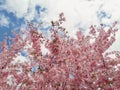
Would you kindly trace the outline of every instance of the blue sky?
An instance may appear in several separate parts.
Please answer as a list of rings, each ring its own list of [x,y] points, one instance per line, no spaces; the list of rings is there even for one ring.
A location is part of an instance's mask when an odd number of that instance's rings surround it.
[[[19,17],[19,19],[14,12],[8,10],[10,9],[6,8],[8,9],[0,8],[0,17],[1,15],[0,20],[0,42],[2,42],[5,36],[4,35],[5,32],[7,35],[12,37],[11,29],[12,30],[18,31],[17,30],[25,25],[27,21],[23,15],[23,17]],[[45,11],[46,9],[45,8],[41,8],[41,6],[40,5],[36,5],[35,8],[37,15],[36,13],[36,17],[40,18],[38,17],[40,17],[40,13]],[[30,22],[39,23],[36,19],[38,18],[34,18],[31,20],[27,20]],[[1,2],[0,0],[0,5],[2,6],[3,5],[4,7],[6,0],[2,0]],[[41,27],[41,30],[45,30],[48,28],[45,28]],[[28,14],[30,11],[28,7],[28,9]]]
[[[8,12],[5,10],[0,10],[0,15],[2,15],[6,17],[7,19],[8,17],[8,23],[5,24],[7,25],[0,25],[0,41],[2,41],[4,37],[4,33],[8,33],[6,34],[12,36],[11,31],[11,30],[16,29],[17,31],[17,28],[21,26],[23,23],[24,25],[24,19],[22,18],[17,18],[12,12]],[[1,22],[2,24],[2,21]]]
[[[40,29],[42,31],[46,33],[48,33],[48,31],[47,31],[50,27],[50,22],[53,20],[57,20],[58,18],[59,13],[63,12],[64,13],[66,18],[66,22],[62,25],[68,30],[70,36],[75,38],[76,36],[76,30],[77,32],[79,27],[87,33],[91,25],[98,25],[102,23],[103,24],[106,26],[111,26],[114,21],[118,21],[119,26],[118,24],[117,28],[120,28],[120,9],[119,11],[120,5],[120,1],[118,0],[76,0],[18,0],[0,0],[0,43],[4,38],[4,33],[7,33],[8,37],[12,35],[10,31],[12,30],[16,30],[16,32],[19,28],[23,28],[27,27],[25,25],[26,21],[37,23],[43,22],[43,24]],[[120,33],[119,31],[116,38],[118,38],[117,39],[115,43],[112,47],[114,47],[111,49],[114,49],[118,50],[120,45],[120,36],[119,38]]]

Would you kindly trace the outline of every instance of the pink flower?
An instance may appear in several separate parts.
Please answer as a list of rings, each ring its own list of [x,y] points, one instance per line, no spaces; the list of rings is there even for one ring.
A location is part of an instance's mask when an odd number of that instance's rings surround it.
[[[3,41],[1,45],[2,51],[0,54],[0,90],[29,90],[27,89],[34,90],[99,90],[97,89],[104,90],[118,90],[120,87],[120,53],[119,51],[106,52],[107,49],[114,43],[115,39],[115,32],[117,31],[111,28],[107,30],[106,32],[102,26],[99,31],[97,29],[96,31],[96,26],[92,26],[90,27],[90,31],[88,35],[84,35],[81,31],[76,32],[77,38],[78,39],[76,39],[69,37],[68,39],[66,31],[64,27],[62,27],[62,23],[66,20],[63,13],[61,13],[58,21],[52,22],[51,34],[50,39],[48,37],[44,37],[44,35],[36,30],[33,29],[33,25],[30,26],[30,30],[29,31],[25,33],[27,38],[23,39],[21,37],[22,33],[16,34],[16,37],[12,39],[13,43],[10,45],[10,49],[7,48],[6,40]],[[13,58],[16,58],[19,54],[24,48],[26,50],[28,54],[25,58],[29,59],[28,62],[12,64]],[[42,55],[41,46],[44,42],[45,46],[50,52],[45,55]],[[36,66],[38,68],[33,71],[32,68]],[[28,44],[29,42],[30,46],[26,48],[25,48]],[[114,58],[109,55],[114,55],[115,57]],[[93,40],[93,42],[92,43],[89,41]],[[11,78],[7,78],[11,76],[13,77]],[[19,69],[21,69],[21,73],[20,71]],[[12,84],[9,83],[11,82]]]

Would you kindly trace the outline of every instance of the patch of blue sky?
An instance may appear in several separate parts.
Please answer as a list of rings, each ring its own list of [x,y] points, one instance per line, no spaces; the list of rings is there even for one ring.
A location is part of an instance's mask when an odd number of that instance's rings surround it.
[[[41,23],[42,22],[41,19],[42,21],[41,17],[41,13],[46,11],[46,8],[42,8],[42,7],[38,5],[37,4],[35,8],[36,12],[35,17],[32,21],[37,23]]]
[[[50,25],[50,22],[41,21],[43,20],[38,18],[41,18],[41,12],[45,12],[47,9],[42,7],[38,5],[37,4],[35,8],[36,12],[37,12],[35,18],[30,22],[37,23],[35,24],[44,23],[42,24],[41,24],[39,30],[43,32],[47,37],[48,33],[48,29],[49,31],[51,27]],[[36,28],[35,27],[35,29],[36,29]]]
[[[9,26],[5,27],[6,26],[0,26],[0,43],[2,41],[4,37],[4,33],[8,34],[9,36],[13,36],[12,35],[11,31],[14,29],[16,29],[22,25],[24,22],[24,18],[22,18],[18,19],[13,13],[9,12],[6,11],[6,10],[2,10],[1,9],[0,14],[2,14],[9,18],[10,24],[9,22]],[[16,30],[16,31],[17,31],[18,30]]]
[[[35,8],[38,14],[40,14],[41,8],[41,7],[37,5]]]
[[[5,38],[7,36],[8,38],[8,36],[13,38],[14,36],[11,31],[13,30],[17,33],[19,31],[19,27],[24,23],[24,18],[20,18],[18,19],[13,13],[9,12],[8,12],[5,10],[0,10],[0,15],[4,15],[4,16],[9,18],[9,22],[8,26],[1,26],[0,24],[0,42],[2,42]],[[13,42],[11,41],[8,39],[7,38],[7,42],[8,48],[10,48],[10,44]],[[6,32],[6,35],[5,34]],[[1,50],[0,49],[0,51],[1,51]]]
[[[27,50],[24,50],[19,53],[23,56],[27,56],[28,54]]]
[[[107,21],[109,18],[109,21],[112,17],[112,15],[108,13],[103,10],[99,10],[97,13],[97,17],[99,22],[104,26],[102,27],[110,27],[112,25],[109,23],[105,23],[102,21],[106,19]]]
[[[38,70],[39,66],[33,66],[31,70],[34,74],[37,70]]]
[[[41,27],[40,29],[43,34],[47,37],[49,37],[50,32],[49,31],[51,27],[52,26],[47,26],[49,27]]]
[[[43,71],[47,70],[46,69],[45,67],[40,64],[39,65],[33,66],[31,70],[32,72],[33,73],[34,73],[39,69]]]
[[[0,0],[0,5],[4,4],[6,0]]]
[[[103,18],[110,19],[111,19],[112,15],[109,14],[104,11],[98,11],[97,14],[97,16],[100,22],[101,22]]]
[[[52,27],[50,26],[46,26],[48,27],[41,27],[40,30],[48,30]]]
[[[29,22],[31,22],[35,24],[36,25],[40,24],[41,23],[45,23],[44,20],[43,22],[41,18],[40,20],[41,16],[41,12],[45,12],[46,10],[47,9],[40,6],[41,5],[36,5],[35,9],[36,11],[36,13],[34,19]],[[40,30],[43,30],[41,31],[46,30],[50,29],[50,25],[44,24],[46,25],[41,25],[40,28]],[[34,28],[36,31],[36,26]],[[28,10],[29,12],[31,11],[29,10]]]
[[[22,18],[18,18],[15,14],[15,13],[8,11],[10,10],[5,10],[4,8],[2,9],[1,7],[0,11],[0,14],[4,15],[4,16],[9,18],[9,22],[10,22],[8,26],[7,27],[3,26],[0,26],[0,42],[2,42],[5,37],[4,33],[6,33],[7,36],[14,37],[14,35],[10,32],[13,30],[17,32],[17,30],[18,32],[20,27],[27,29],[27,27],[25,27],[25,23],[27,26],[24,15]],[[39,19],[39,21],[36,19],[41,18],[41,12],[45,12],[46,10],[46,8],[44,8],[38,5],[36,5],[35,9],[36,11],[35,18],[29,22],[37,23],[37,24],[41,22],[40,20],[42,19]],[[47,25],[46,24],[42,26],[41,25],[40,30],[43,31],[47,36],[47,30],[51,29],[50,28],[50,25],[45,26]],[[9,48],[9,46],[12,42],[8,40],[7,39],[8,46]],[[0,0],[0,4],[4,4],[5,2],[5,0],[1,1]],[[28,10],[27,14],[29,14],[31,11],[29,7]],[[23,57],[24,55],[26,54],[22,52]]]
[[[45,12],[46,10],[47,9],[40,6],[41,5],[36,5],[35,10],[36,8],[37,13],[40,14],[40,12]]]

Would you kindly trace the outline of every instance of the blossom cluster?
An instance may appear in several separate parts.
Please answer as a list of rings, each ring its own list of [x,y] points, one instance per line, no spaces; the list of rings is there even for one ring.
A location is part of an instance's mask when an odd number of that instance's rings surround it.
[[[7,44],[5,39],[1,44],[2,51],[0,54],[0,90],[119,90],[120,86],[120,52],[118,51],[106,52],[109,48],[115,41],[115,33],[117,33],[117,31],[114,27],[114,26],[109,28],[108,30],[104,30],[104,29],[103,25],[98,28],[97,26],[91,26],[88,35],[84,35],[81,30],[76,33],[77,39],[75,39],[71,37],[66,33],[68,33],[64,27],[62,27],[62,23],[66,20],[63,13],[61,13],[58,20],[56,21],[52,21],[51,24],[50,35],[50,39],[44,35],[42,34],[44,33],[39,32],[32,27],[28,28],[31,29],[27,31],[25,39],[22,39],[22,33],[17,34],[15,38],[11,40],[14,42],[10,45],[10,48],[7,48]],[[20,63],[13,64],[14,59],[13,58],[17,57],[19,52],[24,51],[22,50],[26,49],[26,50],[28,54],[29,55],[25,56],[29,58],[28,62]],[[44,43],[45,47],[51,52],[44,55],[42,55],[42,54],[41,45]],[[31,44],[31,47],[25,48],[29,42],[30,46]],[[21,68],[21,73],[20,71]]]

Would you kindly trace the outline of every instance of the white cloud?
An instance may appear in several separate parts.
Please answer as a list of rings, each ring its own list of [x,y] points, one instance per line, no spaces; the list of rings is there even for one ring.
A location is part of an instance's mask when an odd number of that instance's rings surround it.
[[[118,0],[114,1],[116,0],[109,0],[109,3],[107,0],[103,0],[103,3],[100,9],[105,11],[106,13],[111,14],[111,18],[108,20],[104,20],[101,22],[106,23],[117,21],[120,21],[120,15],[119,17],[120,13],[120,9],[119,11],[120,5],[120,1]]]
[[[87,28],[92,24],[98,24],[97,16],[96,15],[96,11],[100,8],[98,7],[102,4],[101,3],[100,1],[96,1],[92,2],[94,1],[78,0],[56,0],[58,1],[54,0],[47,0],[43,1],[43,6],[46,6],[48,10],[48,13],[46,17],[49,21],[51,20],[55,20],[57,19],[60,12],[64,12],[66,19],[65,26],[69,32],[70,35],[74,37],[75,37],[76,32],[80,26],[81,29],[82,28],[86,29]]]
[[[11,61],[12,64],[21,63],[28,62],[29,60],[30,59],[26,57],[21,55],[20,53],[15,59],[14,57],[12,63]]]
[[[0,26],[8,27],[10,23],[10,22],[9,18],[2,14],[0,16]]]
[[[100,23],[109,24],[113,23],[115,21],[119,21],[120,23],[120,9],[119,11],[120,5],[120,1],[118,0],[114,1],[116,0],[109,0],[109,3],[108,0],[93,0],[89,1],[83,0],[46,0],[42,2],[42,5],[47,7],[48,11],[48,13],[46,17],[49,20],[53,20],[57,19],[58,15],[60,12],[64,12],[67,21],[65,22],[65,26],[69,32],[71,36],[75,37],[75,34],[78,29],[77,29],[78,27],[88,30],[88,27],[93,24],[95,25],[99,25]],[[111,50],[120,50],[120,39],[119,37],[120,33],[120,29],[116,36],[116,42],[112,45]],[[106,12],[107,14],[111,15],[111,18],[107,19],[109,18],[103,18],[101,22],[100,21],[97,16],[97,12],[99,11],[102,10]],[[118,24],[120,24],[119,22]]]
[[[14,1],[10,0],[6,0],[6,2],[4,6],[2,7],[5,9],[9,12],[13,12],[18,18],[24,17],[24,16],[27,12],[27,10],[29,6],[28,7],[29,3],[29,0],[19,0],[21,1],[13,0]]]
[[[50,20],[54,20],[58,18],[58,14],[62,12],[64,12],[67,20],[65,25],[68,29],[68,30],[72,32],[77,26],[85,28],[91,25],[92,24],[96,24],[100,23],[97,21],[99,21],[97,17],[97,13],[99,10],[103,10],[108,13],[112,15],[112,18],[110,20],[106,21],[106,19],[102,21],[105,22],[113,22],[114,20],[118,20],[120,17],[118,14],[120,14],[119,7],[120,9],[120,2],[119,0],[113,1],[115,0],[109,0],[109,2],[106,0],[69,0],[71,1],[67,0],[24,0],[16,1],[6,0],[6,2],[4,6],[4,8],[8,10],[9,12],[13,12],[18,18],[24,17],[25,19],[30,20],[34,19],[36,17],[36,13],[35,9],[36,5],[41,5],[39,6],[46,7],[47,9],[47,13],[41,13],[43,14],[42,19],[49,21]]]
[[[44,44],[43,43],[41,46],[42,55],[45,55],[50,53],[50,52],[47,48],[46,49]]]
[[[117,33],[116,31],[116,40],[108,50],[109,51],[114,51],[112,50],[120,51],[120,29]]]
[[[11,1],[13,0],[6,0],[5,4],[0,6],[2,7],[0,8],[7,10],[9,12],[10,12],[14,13],[17,18],[25,18],[25,20],[30,20],[30,21],[34,19],[36,15],[36,10],[35,9],[36,5],[40,5],[40,1],[38,0],[18,0],[20,1],[15,0]]]

